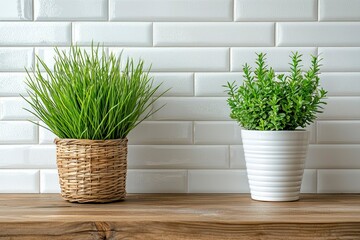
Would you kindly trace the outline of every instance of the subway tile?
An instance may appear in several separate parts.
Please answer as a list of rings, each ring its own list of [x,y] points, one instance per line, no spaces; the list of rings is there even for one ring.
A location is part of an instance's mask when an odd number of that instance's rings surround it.
[[[194,143],[197,144],[241,144],[241,129],[239,125],[234,121],[196,121],[194,124]]]
[[[32,4],[32,0],[3,0],[2,2],[1,0],[0,16],[0,20],[32,20],[32,8],[33,10]]]
[[[128,136],[129,140],[129,144],[192,144],[192,122],[180,122],[176,121],[168,122],[159,121],[161,122],[147,121],[139,124],[136,128],[132,130]]]
[[[107,0],[34,0],[34,10],[35,20],[107,20]]]
[[[166,168],[171,169],[188,168],[192,169],[199,168],[205,168],[209,169],[216,168],[228,168],[229,164],[228,147],[219,145],[217,146],[194,146],[188,145],[184,146],[178,145],[142,145],[137,146],[133,145],[129,147],[129,161],[128,159],[129,168],[150,168],[161,169]]]
[[[24,96],[27,95],[27,87],[25,81],[26,83],[27,74],[23,73],[0,73],[0,97],[18,97],[20,94]]]
[[[356,193],[360,192],[360,184],[356,184],[360,182],[360,169],[325,169],[323,170],[318,170],[318,193]]]
[[[39,144],[54,144],[54,139],[58,137],[53,133],[47,129],[43,127],[39,127]],[[40,122],[41,125],[44,125],[44,123]]]
[[[319,0],[319,17],[320,21],[356,21],[360,20],[360,1],[358,0],[345,0],[347,1],[339,0]]]
[[[128,193],[187,193],[187,170],[128,170],[127,175],[127,181],[126,188]]]
[[[154,23],[154,46],[274,46],[274,23]]]
[[[12,47],[8,48],[1,47],[0,50],[0,71],[25,71],[25,68],[29,69],[32,68],[33,64],[34,53],[33,48],[21,48],[23,47],[16,48]]]
[[[300,129],[304,129],[310,132],[309,135],[309,142],[310,144],[315,143],[316,143],[316,122],[312,122],[314,123],[311,123],[304,128],[298,128]]]
[[[355,48],[347,47],[343,47],[339,48],[319,48],[319,54],[323,59],[321,63],[323,65],[321,68],[322,71],[339,72],[344,72],[348,71],[359,72],[360,70],[360,62],[359,58],[360,52],[360,47],[353,47]]]
[[[202,96],[200,97],[209,96],[227,96],[226,89],[223,85],[226,85],[228,81],[229,82],[231,83],[235,81],[238,85],[242,85],[242,80],[243,78],[242,73],[195,73],[195,96]]]
[[[301,188],[301,193],[317,193],[317,170],[315,169],[305,169],[304,171]]]
[[[13,45],[11,46],[20,45],[32,46],[35,45],[47,46],[58,45],[69,45],[71,42],[71,24],[64,22],[23,22],[19,23],[15,22],[0,22],[0,28],[2,33],[2,37],[0,39],[0,45]]]
[[[152,71],[188,71],[228,71],[229,67],[229,50],[226,48],[165,48],[127,48],[123,49],[119,48],[110,48],[109,50],[119,55],[123,50],[123,59],[130,57],[136,60],[141,59],[145,61],[145,68],[151,68]]]
[[[297,46],[310,47],[314,46],[325,47],[343,47],[360,46],[360,22],[344,23],[319,22],[309,23],[304,22],[302,23],[277,23],[277,46]]]
[[[323,144],[330,143],[335,144],[333,143],[340,144],[360,144],[360,121],[318,121],[317,126],[317,142]]]
[[[38,127],[34,124],[30,122],[24,121],[0,121],[0,144],[24,144],[37,143],[38,141]]]
[[[248,193],[249,189],[247,175],[245,170],[189,170],[188,173],[189,189],[189,193]]]
[[[38,168],[36,169],[43,168],[56,168],[56,155],[55,146],[49,146],[27,145],[1,145],[0,148],[1,155],[0,156],[0,168],[8,168],[6,169],[13,168],[13,169],[20,168]]]
[[[340,144],[342,145],[330,144],[320,144],[316,145],[310,145],[306,162],[306,168],[321,169],[351,169],[360,168],[360,163],[359,159],[360,153],[360,145],[354,144],[348,145]]]
[[[171,0],[173,1],[165,0],[110,0],[110,20],[133,21],[231,21],[233,18],[233,0]]]
[[[39,170],[25,170],[21,169],[11,170],[6,169],[6,170],[1,169],[0,172],[0,193],[39,193]]]
[[[82,44],[91,45],[93,42],[107,45],[126,46],[152,46],[152,23],[130,23],[124,22],[120,23],[114,22],[110,23],[108,22],[104,23],[100,22],[77,22],[73,24],[73,38],[75,43]]]
[[[58,170],[56,169],[43,169],[41,170],[40,171],[40,193],[59,193],[61,192],[60,187],[58,175]]]
[[[246,167],[244,153],[243,145],[234,145],[230,146],[230,168],[234,168],[245,169]]]
[[[359,108],[360,104],[360,97],[329,97],[324,100],[327,104],[324,108],[324,112],[318,115],[319,120],[320,119],[339,120],[345,120],[360,119],[360,112]]]
[[[296,0],[235,0],[235,19],[238,21],[312,21],[317,20],[317,0],[304,0],[300,1]]]
[[[255,61],[257,57],[255,53],[266,53],[266,57],[268,65],[272,67],[276,71],[289,71],[290,69],[289,63],[291,59],[290,56],[292,53],[297,51],[302,54],[303,54],[302,65],[304,65],[304,69],[308,69],[311,64],[311,55],[316,55],[317,51],[316,48],[301,48],[295,47],[297,48],[232,48],[231,53],[231,71],[242,71],[243,67],[245,63],[249,64],[254,70],[255,66]]]
[[[346,72],[342,73],[322,73],[320,76],[321,81],[321,85],[324,89],[328,91],[328,96],[359,96],[360,94],[360,73],[355,73]]]
[[[194,86],[193,73],[151,73],[150,75],[155,78],[154,79],[153,86],[161,85],[155,95],[158,96],[165,91],[168,91],[163,95],[166,96],[193,96],[194,88]]]
[[[24,109],[24,108],[28,109],[32,109],[30,105],[25,100],[20,97],[9,97],[7,98],[0,98],[0,120],[37,120],[37,118],[32,114]]]
[[[157,100],[154,104],[154,108],[158,108],[164,106],[160,111],[156,112],[153,116],[154,120],[206,120],[230,120],[229,113],[230,115],[230,111],[225,98],[205,98],[207,97],[191,98],[164,97]]]

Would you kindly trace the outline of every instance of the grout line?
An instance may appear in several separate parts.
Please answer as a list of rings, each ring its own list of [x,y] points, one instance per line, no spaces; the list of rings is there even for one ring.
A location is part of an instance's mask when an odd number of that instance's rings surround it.
[[[196,93],[195,88],[196,90],[196,85],[195,72],[192,73],[193,86],[192,93],[192,97],[196,97]]]
[[[36,64],[36,48],[34,47],[32,47],[32,62],[31,67],[33,71],[32,72],[36,71],[35,70]],[[26,71],[25,72],[26,74]]]
[[[35,9],[34,11],[35,7],[35,0],[32,0],[32,20],[34,23],[35,19]]]
[[[228,147],[228,168],[231,169],[232,169],[231,166],[231,145],[226,146]]]
[[[319,23],[320,19],[320,0],[317,0],[317,20]]]
[[[232,3],[233,11],[233,22],[236,22],[236,0],[233,0],[233,5]]]
[[[74,40],[74,32],[73,34],[74,30],[73,23],[72,21],[70,26],[71,28],[71,37],[70,44],[73,44]]]
[[[318,142],[317,138],[318,140],[318,122],[316,119],[314,125],[315,129],[315,135],[314,144],[317,144]]]
[[[107,0],[107,20],[109,23],[110,19],[110,0]]]
[[[40,126],[37,125],[36,127],[37,137],[37,143],[35,144],[39,145],[40,143]]]
[[[203,50],[214,49],[223,49],[223,50],[231,48],[246,48],[250,49],[257,48],[275,48],[274,46],[255,46],[249,47],[245,45],[234,46],[228,47],[230,46],[213,46],[207,45],[209,46],[156,46],[157,49],[193,49],[197,50],[199,49]],[[44,44],[38,43],[33,43],[25,44],[27,43],[17,44],[0,44],[0,48],[21,48],[42,47],[53,47],[54,45],[59,46],[69,46],[69,44],[65,43],[53,42]],[[153,49],[153,46],[143,45],[136,45],[138,46],[132,45],[132,46],[121,44],[104,44],[105,47],[119,48],[134,49]],[[330,48],[347,49],[360,48],[356,46],[339,46],[333,47],[325,46],[321,46],[317,48],[323,48],[329,49]],[[280,46],[276,48],[316,48],[315,46],[308,46]],[[91,46],[91,43],[87,44],[79,43],[78,47],[86,47]],[[345,70],[341,71],[336,72],[360,72],[360,71],[348,71]],[[225,70],[214,70],[220,72]],[[202,70],[202,72],[207,72],[206,70]],[[78,22],[70,22],[74,24]],[[189,69],[188,72],[192,72]],[[70,23],[69,21],[65,23]],[[175,72],[177,71],[179,70],[175,70]],[[201,72],[201,70],[198,71]]]
[[[191,121],[192,123],[192,145],[195,145],[195,121]]]
[[[151,30],[152,38],[152,47],[154,47],[154,24],[152,21],[151,25],[151,29],[153,30]]]
[[[39,179],[38,184],[38,189],[39,189],[38,193],[41,194],[41,169],[37,169],[38,171],[38,181]]]
[[[276,21],[274,24],[274,47],[278,46],[277,45],[277,44],[278,39],[277,41],[278,36],[277,38],[278,30],[278,25],[277,27],[278,23]]]
[[[229,51],[229,60],[228,58],[229,64],[229,68],[227,72],[231,72],[231,71],[232,67],[231,69],[232,65],[231,60],[232,54],[232,50],[231,52],[232,48],[230,46]]]
[[[189,181],[190,183],[189,178],[189,169],[186,169],[186,193],[190,193],[189,192],[190,187],[189,184],[190,186]]]
[[[316,169],[316,193],[319,193],[319,169]]]

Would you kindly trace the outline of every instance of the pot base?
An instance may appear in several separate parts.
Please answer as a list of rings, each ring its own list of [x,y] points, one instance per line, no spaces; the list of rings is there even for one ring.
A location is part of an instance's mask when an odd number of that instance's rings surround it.
[[[266,202],[288,202],[297,201],[299,200],[299,196],[289,197],[271,197],[261,196],[251,195],[252,200]]]

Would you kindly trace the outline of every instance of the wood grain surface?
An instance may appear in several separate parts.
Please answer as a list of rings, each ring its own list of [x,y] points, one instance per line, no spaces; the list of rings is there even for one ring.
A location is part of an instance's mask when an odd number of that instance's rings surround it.
[[[303,195],[300,201],[283,203],[269,202],[260,202],[251,200],[248,195],[234,194],[153,194],[129,195],[126,201],[106,204],[77,204],[65,202],[58,194],[0,194],[0,239],[118,239],[239,239],[260,240],[269,239],[300,240],[315,239],[360,239],[360,195]]]

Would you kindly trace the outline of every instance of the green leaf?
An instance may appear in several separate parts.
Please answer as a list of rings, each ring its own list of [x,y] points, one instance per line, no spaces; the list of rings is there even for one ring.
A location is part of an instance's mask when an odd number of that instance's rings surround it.
[[[224,86],[228,95],[228,104],[231,110],[230,117],[235,120],[243,127],[250,130],[293,130],[299,127],[304,127],[312,122],[316,119],[316,114],[322,112],[321,110],[326,103],[322,100],[326,97],[327,91],[320,87],[320,59],[316,56],[311,56],[311,67],[304,73],[301,63],[302,61],[302,55],[297,52],[291,54],[290,72],[276,76],[273,69],[266,64],[266,54],[262,53],[257,53],[256,66],[254,72],[249,65],[245,64],[243,68],[244,76],[244,80],[242,85],[238,86],[233,82]]]

